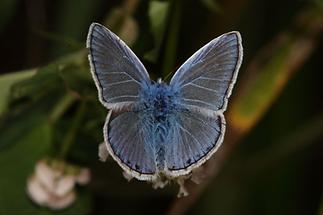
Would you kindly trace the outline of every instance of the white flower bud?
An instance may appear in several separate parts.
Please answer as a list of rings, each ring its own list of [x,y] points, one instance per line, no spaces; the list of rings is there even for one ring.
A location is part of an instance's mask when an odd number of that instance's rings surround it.
[[[89,183],[91,178],[91,173],[89,169],[85,168],[83,168],[83,170],[82,168],[80,172],[76,177],[76,182],[81,185],[84,185]]]
[[[33,201],[41,206],[47,207],[54,210],[57,210],[65,208],[72,204],[76,198],[75,190],[74,192],[75,183],[84,184],[88,183],[90,179],[90,171],[85,168],[81,169],[77,167],[67,164],[61,161],[57,161],[50,163],[44,160],[40,160],[36,165],[35,169],[35,173],[28,179],[27,184],[27,193]],[[77,172],[79,174],[74,174]]]
[[[98,154],[100,161],[105,162],[109,156],[109,153],[104,142],[100,144],[99,147]]]

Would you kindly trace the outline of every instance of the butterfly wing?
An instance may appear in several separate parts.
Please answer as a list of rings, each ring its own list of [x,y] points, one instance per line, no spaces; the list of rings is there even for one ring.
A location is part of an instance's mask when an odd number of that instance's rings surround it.
[[[212,111],[225,110],[227,105],[227,101],[237,77],[238,72],[242,59],[242,50],[241,37],[239,32],[229,32],[231,33],[224,34],[211,41],[199,50],[184,63],[177,71],[171,80],[170,85],[176,89],[178,89],[182,97],[182,103],[190,107],[210,110]]]
[[[176,119],[171,128],[168,139],[169,145],[166,158],[167,169],[169,170],[169,175],[173,177],[186,174],[196,167],[200,166],[203,163],[216,151],[222,142],[225,128],[225,123],[223,115],[207,116],[197,112],[185,111],[177,113]]]
[[[154,177],[155,169],[155,164],[152,152],[147,143],[149,132],[144,131],[141,127],[138,113],[132,112],[133,108],[127,108],[125,113],[125,107],[128,107],[138,101],[139,91],[150,84],[149,76],[143,65],[135,55],[120,38],[103,26],[94,22],[90,27],[87,42],[87,47],[89,50],[89,58],[92,74],[99,92],[99,99],[104,106],[111,109],[107,117],[104,129],[104,136],[107,148],[110,154],[126,172],[143,180],[150,180]]]
[[[149,132],[149,128],[147,128],[146,123],[141,120],[138,112],[124,112],[120,114],[118,113],[112,114],[111,110],[107,117],[104,129],[104,136],[108,151],[112,156],[125,171],[131,175],[141,180],[154,180],[156,169],[155,159],[153,151],[150,144],[152,139],[153,132]]]
[[[193,169],[204,163],[218,148],[221,144],[223,140],[225,129],[225,120],[223,114],[226,108],[228,99],[236,79],[237,75],[242,59],[242,47],[240,34],[237,32],[231,32],[218,37],[213,40],[199,50],[182,65],[175,74],[170,83],[170,86],[180,93],[180,103],[182,110],[176,113],[176,119],[171,129],[168,140],[170,142],[167,153],[166,161],[169,172],[168,174],[174,177],[187,174]]]
[[[87,40],[87,47],[89,50],[89,60],[90,62],[92,75],[95,81],[99,94],[99,99],[103,105],[110,109],[123,107],[121,106],[131,104],[138,99],[138,91],[150,82],[149,76],[145,68],[136,56],[130,49],[119,37],[103,26],[94,22],[90,27]]]

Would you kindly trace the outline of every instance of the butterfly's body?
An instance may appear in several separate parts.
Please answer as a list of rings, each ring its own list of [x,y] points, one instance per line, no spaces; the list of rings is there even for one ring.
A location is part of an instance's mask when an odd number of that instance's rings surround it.
[[[171,144],[167,138],[169,135],[169,130],[173,123],[177,111],[179,111],[179,97],[178,93],[168,85],[160,81],[156,83],[152,83],[152,84],[142,88],[142,89],[139,93],[139,101],[135,108],[135,109],[139,114],[140,125],[147,131],[154,134],[149,141],[144,141],[148,144],[144,147],[150,147],[154,153],[154,157],[156,164],[157,169],[160,173],[164,170],[165,166],[165,151],[167,147],[167,144]]]
[[[118,37],[104,27],[98,24],[92,24],[90,28],[87,45],[90,50],[89,58],[91,65],[92,74],[99,92],[99,98],[103,105],[110,109],[104,128],[104,136],[107,148],[110,154],[127,173],[140,180],[155,181],[164,176],[168,178],[174,178],[186,175],[209,159],[222,143],[225,129],[225,121],[223,113],[226,109],[228,98],[235,82],[242,58],[241,38],[239,32],[231,32],[223,35],[213,40],[198,51],[181,66],[168,84],[160,80],[156,82],[151,81],[147,72],[136,56],[131,51]]]

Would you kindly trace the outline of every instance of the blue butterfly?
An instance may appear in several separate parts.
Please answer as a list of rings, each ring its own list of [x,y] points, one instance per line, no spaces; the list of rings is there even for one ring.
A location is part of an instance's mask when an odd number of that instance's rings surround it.
[[[144,66],[126,44],[116,35],[100,24],[94,23],[90,27],[87,40],[87,45],[92,75],[99,93],[99,100],[109,110],[104,127],[104,138],[108,152],[127,174],[140,180],[153,181],[160,177],[175,178],[189,174],[194,169],[206,162],[217,150],[223,141],[225,129],[225,119],[223,113],[226,109],[229,97],[234,86],[242,59],[242,46],[240,33],[235,31],[224,34],[214,39],[196,52],[176,72],[168,85],[162,81],[152,82]]]

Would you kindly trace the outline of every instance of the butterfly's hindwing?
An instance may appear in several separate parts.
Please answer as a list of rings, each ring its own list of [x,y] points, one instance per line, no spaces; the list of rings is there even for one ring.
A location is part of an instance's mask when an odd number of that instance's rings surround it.
[[[108,116],[104,130],[105,136],[105,140],[107,144],[109,151],[122,167],[126,170],[133,171],[138,175],[142,174],[148,177],[155,174],[156,170],[156,166],[155,161],[154,152],[149,143],[151,140],[151,135],[141,124],[138,113],[132,112],[124,112],[124,113]]]
[[[222,115],[210,116],[206,116],[200,113],[186,111],[178,112],[169,133],[168,137],[166,162],[168,170],[175,172],[191,169],[195,166],[198,166],[203,163],[219,147],[222,142],[223,134],[224,136],[225,124],[224,119]]]

